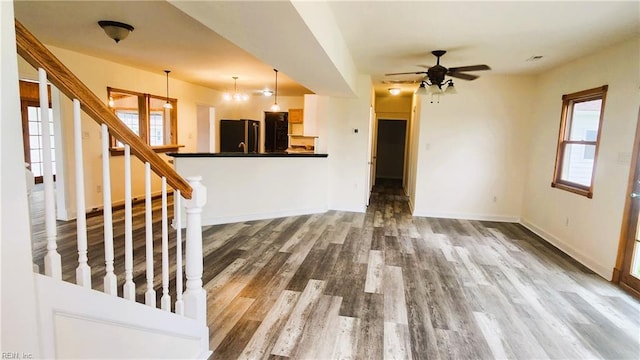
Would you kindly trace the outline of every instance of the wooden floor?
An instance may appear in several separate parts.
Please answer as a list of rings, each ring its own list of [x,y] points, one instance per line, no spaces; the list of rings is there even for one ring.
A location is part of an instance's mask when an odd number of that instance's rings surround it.
[[[363,359],[484,359],[503,358],[526,359],[636,359],[640,358],[640,303],[517,224],[412,217],[398,183],[384,182],[375,187],[367,214],[331,211],[321,214],[204,227],[204,285],[208,293],[208,313],[212,359],[250,359],[267,358],[324,359],[352,358]],[[59,226],[63,234],[59,248],[63,257],[65,278],[72,279],[76,258],[69,222]],[[90,218],[90,262],[94,271],[102,273],[101,228]],[[136,284],[142,287],[144,280],[144,239],[136,241]],[[116,271],[122,273],[122,246],[118,236],[116,242]],[[37,240],[34,263],[42,264],[42,240]],[[34,221],[35,233],[42,237],[42,225]],[[101,278],[96,274],[93,287],[101,289]],[[160,259],[156,250],[156,276]],[[116,225],[116,235],[121,233],[121,225]],[[137,229],[143,225],[136,219]]]

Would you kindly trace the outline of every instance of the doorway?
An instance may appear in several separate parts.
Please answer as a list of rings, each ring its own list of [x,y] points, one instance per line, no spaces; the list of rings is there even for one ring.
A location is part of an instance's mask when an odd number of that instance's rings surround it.
[[[383,179],[398,180],[402,183],[404,175],[407,124],[406,120],[379,119],[377,129],[376,160],[376,166],[375,171],[376,179]]]
[[[640,192],[640,113],[638,119],[638,126],[636,132],[628,188],[622,227],[621,238],[616,266],[614,270],[613,282],[617,282],[620,286],[629,292],[640,298]]]

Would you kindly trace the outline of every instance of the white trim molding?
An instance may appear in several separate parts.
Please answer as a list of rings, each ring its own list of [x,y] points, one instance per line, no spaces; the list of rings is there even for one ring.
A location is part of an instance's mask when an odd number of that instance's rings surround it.
[[[611,281],[613,274],[613,269],[597,263],[595,260],[576,249],[561,239],[547,232],[538,226],[525,219],[521,219],[520,224],[528,229],[572,258],[577,261],[608,281]]]

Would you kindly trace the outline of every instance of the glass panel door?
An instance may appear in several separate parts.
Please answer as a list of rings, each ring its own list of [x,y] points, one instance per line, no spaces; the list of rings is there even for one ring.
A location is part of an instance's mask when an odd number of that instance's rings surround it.
[[[36,182],[42,182],[44,157],[43,152],[43,142],[41,114],[41,110],[40,106],[26,105],[26,114],[22,114],[26,117],[26,130],[25,132],[28,136],[24,139],[25,145],[28,149],[25,153],[25,162],[29,163],[31,171],[35,178]],[[53,175],[55,176],[56,167],[55,164],[55,156],[53,114],[52,109],[49,107],[49,122],[50,144],[51,160],[52,158]]]

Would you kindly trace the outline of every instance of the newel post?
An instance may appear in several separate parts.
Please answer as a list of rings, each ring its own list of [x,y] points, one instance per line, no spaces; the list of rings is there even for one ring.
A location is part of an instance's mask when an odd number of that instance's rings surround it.
[[[202,239],[202,209],[206,203],[207,195],[207,188],[201,183],[202,178],[199,176],[195,177],[190,177],[186,179],[191,186],[193,190],[191,199],[185,201],[186,215],[186,242],[185,261],[186,289],[183,297],[185,317],[186,316],[197,320],[206,326],[207,321],[206,316],[206,291],[202,288],[203,262]]]

